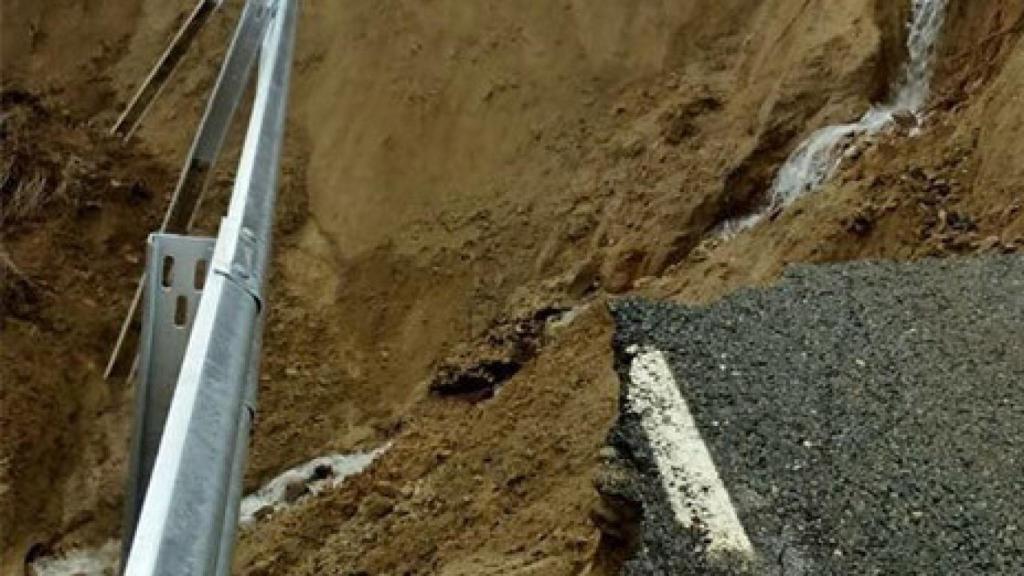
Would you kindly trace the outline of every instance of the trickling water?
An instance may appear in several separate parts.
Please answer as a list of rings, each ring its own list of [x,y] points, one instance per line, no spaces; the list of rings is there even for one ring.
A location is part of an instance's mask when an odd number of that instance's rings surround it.
[[[905,78],[898,90],[893,106],[897,109],[903,109],[918,113],[928,98],[933,70],[932,66],[937,44],[944,22],[948,0],[913,0],[913,15],[909,30],[908,41],[908,50],[909,58],[905,71]]]
[[[45,557],[38,559],[31,564],[29,573],[38,576],[113,576],[116,570],[120,546],[120,541],[112,540],[100,547],[94,548],[74,550],[58,556]]]
[[[278,511],[290,505],[287,494],[290,485],[304,486],[309,494],[318,494],[325,490],[337,487],[348,477],[363,471],[380,455],[389,448],[390,443],[370,452],[364,453],[330,455],[318,458],[289,470],[270,481],[254,493],[243,498],[240,505],[239,524],[246,525],[254,522],[263,510],[271,512]],[[329,469],[329,473],[320,479],[315,475],[318,469],[325,470]]]
[[[944,21],[948,0],[913,0],[912,11],[908,37],[908,59],[901,82],[895,86],[892,99],[887,104],[874,106],[856,122],[825,127],[815,132],[791,154],[779,171],[773,184],[768,205],[764,211],[725,224],[722,229],[723,235],[729,236],[752,227],[761,221],[767,213],[788,205],[806,193],[815,189],[831,178],[839,167],[849,146],[857,135],[874,134],[890,125],[899,114],[909,114],[917,117],[927,100],[930,89],[933,61],[937,43]]]
[[[253,523],[261,511],[275,512],[290,506],[287,494],[290,485],[296,483],[304,487],[304,494],[316,495],[339,486],[349,477],[365,470],[373,461],[390,447],[390,442],[370,452],[350,454],[335,454],[318,458],[289,470],[269,482],[254,493],[244,498],[240,504],[239,524],[243,526]],[[120,541],[112,540],[100,547],[71,550],[58,555],[39,558],[32,563],[30,573],[36,576],[115,576],[120,550]],[[317,471],[324,471],[323,476],[318,476]]]
[[[844,152],[856,136],[863,133],[874,134],[889,125],[898,109],[888,106],[871,108],[858,122],[854,123],[830,126],[817,130],[794,151],[779,171],[774,182],[770,198],[770,209],[787,206],[804,194],[817,188],[832,177],[842,162]]]

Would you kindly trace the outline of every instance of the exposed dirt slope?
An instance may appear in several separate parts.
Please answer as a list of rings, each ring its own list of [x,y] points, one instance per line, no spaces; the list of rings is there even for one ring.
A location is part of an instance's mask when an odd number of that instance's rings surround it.
[[[904,259],[990,251],[1016,251],[1024,248],[1024,175],[1019,159],[1024,150],[1019,134],[1024,117],[1020,99],[1024,89],[1024,47],[1021,43],[1024,4],[1017,2],[987,4],[952,2],[944,42],[938,57],[934,103],[918,137],[908,137],[906,131],[891,132],[868,142],[862,155],[846,163],[835,181],[800,201],[775,220],[729,242],[707,242],[653,285],[651,293],[705,302],[739,286],[773,281],[788,263],[841,261],[859,259]]]
[[[433,397],[418,403],[404,418],[388,452],[365,474],[324,499],[313,499],[252,528],[242,539],[238,561],[241,574],[297,574],[352,573],[383,574],[429,573],[450,575],[501,574],[576,574],[590,566],[597,545],[589,514],[598,501],[592,485],[599,452],[617,412],[618,383],[608,353],[612,326],[602,303],[595,303],[568,325],[549,329],[543,338],[549,351],[506,381],[493,399],[479,404],[464,398]]]
[[[831,119],[863,108],[884,84],[885,48],[903,43],[899,36],[887,40],[876,26],[875,2],[832,4],[772,1],[752,11],[746,2],[567,4],[450,1],[427,4],[400,2],[306,7],[293,121],[309,139],[308,190],[312,217],[293,248],[282,254],[281,278],[302,314],[321,320],[330,338],[309,338],[316,355],[341,359],[326,376],[323,368],[293,366],[300,380],[271,368],[263,399],[268,426],[294,437],[285,444],[305,446],[310,453],[282,455],[280,436],[260,435],[253,455],[255,468],[270,471],[284,460],[307,457],[342,438],[349,444],[380,436],[371,429],[401,413],[440,359],[459,342],[477,338],[504,310],[574,299],[597,287],[622,292],[641,274],[656,274],[679,257],[721,218],[724,177],[757,148],[793,146],[808,119]],[[286,399],[308,409],[274,408]],[[746,178],[765,178],[766,163]],[[293,387],[302,385],[309,392],[296,399]],[[308,425],[309,409],[322,419]]]
[[[28,93],[4,90],[0,94],[3,110],[0,138],[3,148],[0,183],[0,437],[0,572],[11,573],[34,544],[47,544],[59,535],[73,535],[85,525],[115,526],[119,519],[124,443],[128,429],[128,398],[124,384],[102,381],[105,358],[140,270],[146,233],[159,224],[164,195],[174,175],[166,166],[148,155],[123,150],[120,145],[97,134],[72,114],[53,108]]]
[[[563,339],[515,361],[519,370],[494,400],[430,397],[427,386],[450,357],[458,367],[507,353],[494,334],[539,311],[637,289],[690,300],[708,300],[741,285],[771,281],[788,262],[1010,249],[1023,233],[1019,206],[1024,185],[1020,164],[1024,54],[1019,44],[1021,0],[983,3],[953,0],[933,114],[920,137],[883,136],[831,185],[759,229],[720,246],[706,240],[719,222],[748,208],[764,194],[777,167],[802,138],[823,124],[855,118],[884,95],[902,65],[907,3],[882,0],[698,0],[691,2],[378,1],[303,4],[258,426],[248,479],[250,488],[298,461],[393,440],[393,448],[380,464],[339,493],[258,525],[242,537],[240,572],[305,573],[359,565],[372,572],[564,574],[584,565],[604,570],[597,525],[588,519],[599,443],[614,413],[605,322],[593,311]],[[19,562],[32,543],[95,544],[114,534],[126,426],[123,395],[63,359],[85,353],[88,365],[100,366],[140,262],[125,261],[120,241],[113,257],[101,242],[76,249],[83,266],[107,271],[118,279],[93,315],[75,313],[79,300],[50,297],[40,313],[4,331],[5,389],[37,415],[4,428],[4,440],[40,436],[4,488],[19,503],[17,538],[4,543],[4,561]],[[181,5],[153,0],[111,3],[3,0],[3,83],[39,95],[46,108],[73,118],[60,134],[41,133],[38,146],[59,155],[71,137],[91,142],[75,152],[91,161],[156,156],[173,166],[186,149],[239,1],[214,18],[134,140],[123,148],[96,143],[185,14]],[[69,227],[92,238],[88,221],[49,218],[3,229],[6,249],[23,282],[73,286],[76,266],[45,266],[43,257],[65,262]],[[124,231],[123,246],[136,255],[174,173],[163,166],[143,218],[127,199],[105,201],[92,217]],[[222,169],[202,224],[211,230],[231,174]],[[81,488],[76,502],[44,496],[56,483]],[[70,338],[47,326],[46,315],[75,317]],[[133,160],[124,165],[126,183],[155,172]],[[531,465],[523,481],[510,486],[495,473]],[[90,398],[74,423],[44,410],[72,410]],[[11,308],[22,288],[4,289],[5,315]],[[443,461],[429,460],[436,448],[452,451]],[[61,463],[89,445],[81,463]],[[531,461],[522,444],[540,444]],[[31,422],[62,421],[44,431]],[[43,478],[35,493],[23,482]],[[424,492],[403,490],[421,480]]]

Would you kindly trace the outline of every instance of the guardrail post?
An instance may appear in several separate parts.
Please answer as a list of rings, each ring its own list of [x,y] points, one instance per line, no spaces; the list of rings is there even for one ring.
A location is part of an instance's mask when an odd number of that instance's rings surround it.
[[[264,287],[269,262],[275,202],[296,23],[296,0],[277,0],[271,3],[272,20],[261,47],[256,93],[227,216],[222,220],[206,281],[185,352],[125,567],[125,573],[131,576],[228,574],[236,531],[242,476],[254,409],[263,316],[265,310]]]
[[[147,244],[145,295],[142,305],[142,330],[140,336],[140,360],[135,392],[135,418],[129,458],[122,536],[122,558],[127,557],[137,521],[141,510],[194,321],[212,262],[214,239],[152,233]]]

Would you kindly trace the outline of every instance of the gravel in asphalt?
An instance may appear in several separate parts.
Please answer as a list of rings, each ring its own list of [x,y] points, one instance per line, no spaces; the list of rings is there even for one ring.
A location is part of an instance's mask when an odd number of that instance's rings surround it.
[[[1003,256],[904,263],[866,263],[794,268],[773,288],[741,291],[716,304],[700,308],[639,300],[620,300],[612,305],[618,327],[616,345],[627,396],[630,347],[663,350],[761,562],[754,572],[777,575],[1024,575],[1024,257]],[[626,567],[625,574],[700,574],[718,572],[702,562],[700,537],[682,531],[668,512],[647,441],[636,418],[624,413],[611,439],[642,480],[633,488],[643,502],[642,544]]]

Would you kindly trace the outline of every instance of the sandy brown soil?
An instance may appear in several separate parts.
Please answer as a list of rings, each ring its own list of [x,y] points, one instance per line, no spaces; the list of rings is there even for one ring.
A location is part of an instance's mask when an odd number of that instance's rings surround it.
[[[634,291],[704,302],[743,285],[770,282],[788,263],[1016,249],[1024,232],[1019,100],[1024,74],[1019,0],[983,3],[953,0],[932,115],[920,137],[882,136],[832,184],[753,232],[718,246],[706,238],[721,221],[748,209],[764,194],[778,165],[804,136],[823,124],[855,118],[884,95],[901,68],[905,2],[805,0],[655,2],[391,1],[303,4],[257,429],[247,482],[250,488],[292,465],[322,454],[393,443],[383,460],[338,492],[256,525],[241,537],[239,573],[341,573],[558,574],[611,571],[591,515],[601,442],[615,413],[616,388],[600,297]],[[35,170],[37,156],[62,169],[72,155],[95,167],[52,181],[87,182],[83,198],[100,198],[99,206],[48,211],[5,228],[3,358],[0,499],[4,569],[19,564],[34,543],[61,549],[98,543],[115,534],[127,418],[124,382],[102,383],[97,375],[140,266],[143,238],[155,223],[211,81],[238,2],[214,18],[133,141],[117,146],[100,137],[184,15],[181,5],[153,0],[111,3],[3,0],[3,85],[29,93],[50,119],[3,126],[32,147],[21,158],[5,136],[3,155]],[[492,371],[495,358],[518,368],[495,398],[429,392],[449,366]],[[516,337],[517,320],[587,302],[591,307],[558,336],[540,337],[536,326]],[[202,224],[211,231],[230,183],[230,162],[223,163]],[[129,193],[140,179],[149,193],[140,201]]]
[[[875,26],[875,3],[863,1],[825,12],[828,26],[819,26],[818,12],[781,1],[752,12],[744,2],[659,3],[643,6],[581,2],[543,6],[501,2],[452,1],[427,6],[406,2],[349,5],[346,10],[309,5],[299,54],[294,123],[309,140],[307,176],[311,220],[281,256],[282,316],[296,319],[278,346],[290,360],[268,369],[263,399],[265,433],[257,436],[252,467],[265,473],[322,452],[381,440],[393,421],[419,396],[434,367],[462,342],[476,340],[505,311],[574,301],[593,289],[622,292],[643,274],[656,274],[681,257],[719,217],[723,170],[740,161],[768,133],[785,143],[798,137],[801,122],[861,109],[879,89],[881,50],[890,44]],[[289,338],[311,356],[336,361],[303,367]],[[765,49],[778,45],[784,56],[765,59]],[[842,86],[827,100],[819,85]]]
[[[128,429],[128,394],[123,382],[104,383],[101,373],[124,306],[131,296],[143,256],[145,234],[160,222],[164,191],[174,174],[152,156],[129,151],[96,133],[69,112],[15,89],[0,92],[4,116],[0,136],[3,146],[0,232],[0,297],[0,468],[0,544],[3,550],[2,572],[9,574],[33,544],[47,544],[62,535],[74,542],[81,527],[117,525],[125,439]]]
[[[1019,161],[1021,148],[1019,135],[1024,118],[1020,94],[1024,93],[1024,51],[1020,46],[1024,9],[1020,3],[997,3],[983,7],[979,3],[953,2],[945,41],[940,50],[935,95],[921,134],[913,138],[898,130],[865,143],[863,155],[845,165],[835,180],[816,193],[803,199],[772,222],[728,242],[707,241],[659,279],[650,279],[646,292],[688,301],[708,301],[739,287],[771,282],[790,263],[845,261],[859,259],[907,259],[984,252],[1009,252],[1024,249],[1024,174]]]
[[[321,574],[327,572],[382,574],[429,573],[453,575],[488,574],[578,574],[592,563],[598,535],[588,516],[598,500],[592,484],[605,434],[617,415],[618,385],[609,354],[611,325],[602,303],[596,302],[568,321],[553,324],[542,338],[548,353],[525,364],[517,374],[503,383],[493,399],[480,403],[471,397],[430,396],[417,403],[398,423],[391,447],[369,471],[329,496],[309,501],[256,527],[244,535],[237,563],[241,574]]]

